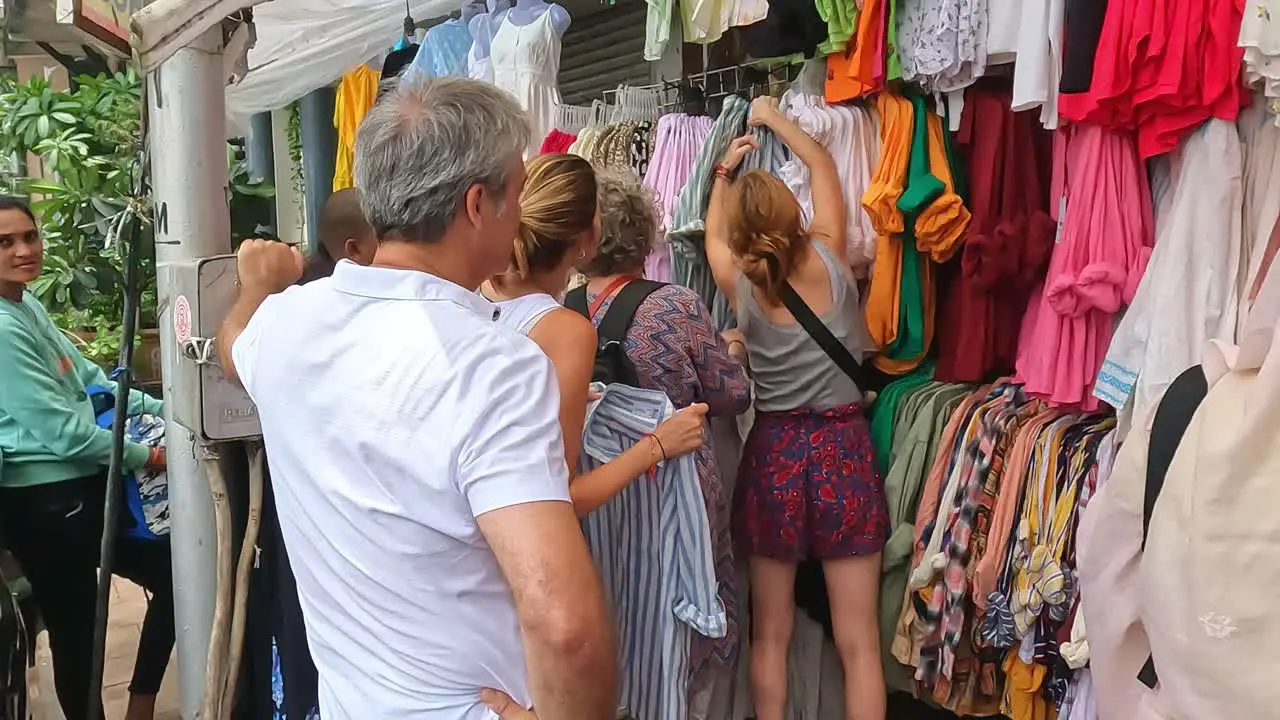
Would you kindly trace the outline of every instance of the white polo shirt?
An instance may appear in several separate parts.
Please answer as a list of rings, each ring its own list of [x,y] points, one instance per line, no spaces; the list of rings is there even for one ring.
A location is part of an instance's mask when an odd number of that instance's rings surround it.
[[[237,371],[259,409],[284,539],[297,582],[311,652],[318,668],[320,711],[325,720],[487,720],[494,717],[478,700],[479,687],[499,687],[527,706],[531,703],[519,628],[510,589],[476,523],[477,516],[504,507],[536,501],[570,501],[559,418],[559,393],[551,363],[533,342],[496,322],[496,308],[478,294],[426,273],[359,266],[344,260],[331,277],[270,297],[259,309],[232,349]]]

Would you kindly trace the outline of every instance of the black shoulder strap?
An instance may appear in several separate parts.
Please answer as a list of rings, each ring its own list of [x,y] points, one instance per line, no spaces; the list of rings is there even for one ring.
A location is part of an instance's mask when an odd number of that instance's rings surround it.
[[[790,311],[797,321],[835,364],[849,377],[860,390],[865,390],[868,386],[865,370],[848,349],[817,316],[788,282],[784,282],[779,295],[785,307]]]
[[[665,284],[656,281],[637,279],[629,282],[616,294],[597,329],[598,338],[601,345],[611,342],[623,342],[637,310],[646,298]]]
[[[566,293],[563,303],[566,308],[573,310],[590,319],[589,316],[586,284],[584,283]]]
[[[1208,387],[1202,366],[1197,365],[1185,371],[1174,380],[1166,391],[1156,410],[1149,440],[1143,512],[1143,542],[1144,549],[1156,503],[1161,493],[1171,463],[1195,413],[1207,394]],[[1142,683],[1152,689],[1156,687],[1158,680],[1153,658],[1149,656],[1137,677]]]

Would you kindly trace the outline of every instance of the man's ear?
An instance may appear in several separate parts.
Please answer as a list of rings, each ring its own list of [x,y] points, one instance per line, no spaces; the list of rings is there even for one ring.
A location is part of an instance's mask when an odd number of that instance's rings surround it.
[[[355,238],[349,237],[345,239],[343,247],[344,252],[343,254],[346,259],[349,259],[358,264],[366,264],[367,259],[362,257],[360,245]]]
[[[478,227],[481,223],[482,211],[483,204],[486,200],[486,190],[482,184],[475,184],[468,188],[464,196],[464,211],[469,221],[474,227]]]

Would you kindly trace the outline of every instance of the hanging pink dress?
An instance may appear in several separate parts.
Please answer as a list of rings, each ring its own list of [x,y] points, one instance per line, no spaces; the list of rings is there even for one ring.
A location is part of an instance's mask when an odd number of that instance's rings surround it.
[[[1099,401],[1092,396],[1092,387],[1108,347],[1115,314],[1133,298],[1155,241],[1150,193],[1132,136],[1088,124],[1057,131],[1052,198],[1063,198],[1056,207],[1059,232],[1043,287],[1034,292],[1024,317],[1018,352],[1017,374],[1029,392],[1055,405],[1095,410]]]

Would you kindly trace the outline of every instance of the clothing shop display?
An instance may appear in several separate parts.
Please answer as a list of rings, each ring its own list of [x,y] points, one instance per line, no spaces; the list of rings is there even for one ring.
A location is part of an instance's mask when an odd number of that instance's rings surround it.
[[[402,43],[402,47],[397,47],[393,52],[389,53],[383,61],[381,70],[379,74],[379,83],[397,79],[413,61],[421,47],[416,43]]]
[[[611,603],[622,610],[618,640],[622,669],[620,702],[638,718],[686,718],[691,662],[692,635],[722,639],[728,632],[728,617],[718,593],[709,519],[693,455],[660,463],[652,481],[632,482],[607,503],[583,519],[583,529]],[[583,436],[581,472],[587,472],[611,460],[639,441],[675,411],[664,392],[610,384],[588,410]]]
[[[542,143],[539,154],[548,154],[567,153],[576,141],[578,136],[563,132],[557,129],[552,129]]]
[[[898,509],[916,503],[911,539],[900,535],[911,547],[903,596],[883,596],[882,629],[898,613],[889,647],[893,659],[885,675],[894,683],[907,677],[913,690],[960,715],[1004,714],[1015,720],[1047,718],[1065,699],[1077,674],[1060,661],[1074,621],[1080,592],[1074,580],[1074,529],[1109,462],[1115,423],[1112,417],[1059,411],[1028,395],[1020,384],[1004,380],[968,393],[966,387],[931,383],[914,390],[905,401],[919,420],[903,419],[923,433],[901,442],[936,442],[937,453],[927,468],[900,451],[890,465]],[[945,409],[958,402],[944,428],[938,417],[938,405]],[[896,564],[894,577],[901,578],[902,566]]]
[[[471,43],[466,60],[468,77],[490,83],[495,83],[492,61],[490,55],[490,44],[497,30],[497,17],[500,4],[491,1],[486,7],[488,11],[477,15],[468,22],[468,30],[471,37]]]
[[[856,106],[824,106],[821,97],[791,93],[787,97],[787,115],[830,152],[835,161],[842,188],[845,192],[847,207],[856,208],[868,186],[879,156],[878,119],[873,109]],[[760,150],[748,157],[748,164],[754,158],[768,159],[764,169],[783,178],[801,203],[806,219],[811,219],[812,212],[808,170],[798,159],[791,158],[785,148],[765,130],[759,133]],[[867,214],[858,212],[846,212],[846,239],[849,262],[858,274],[865,275],[875,257],[875,231]]]
[[[552,25],[552,12],[548,9],[527,24],[517,25],[510,12],[504,17],[491,42],[489,60],[492,67],[494,84],[512,95],[528,115],[531,128],[531,141],[526,156],[536,155],[543,140],[554,126],[556,114],[561,101],[557,85],[561,51],[561,38]]]
[[[1155,215],[1155,244],[1146,270],[1126,313],[1116,327],[1094,389],[1094,394],[1118,410],[1143,418],[1177,375],[1198,362],[1200,349],[1210,340],[1230,341],[1236,335],[1242,263],[1242,143],[1233,123],[1211,118],[1173,153],[1154,160],[1156,184],[1164,187]]]
[[[769,0],[766,17],[758,22],[736,28],[740,44],[755,58],[778,58],[796,55],[814,56],[820,44],[829,39],[830,31],[827,21],[823,17],[817,3],[803,0]]]
[[[879,96],[882,144],[879,163],[861,203],[877,233],[876,258],[867,292],[866,313],[868,327],[881,352],[873,359],[877,368],[891,375],[902,375],[915,369],[931,349],[935,320],[935,262],[949,260],[958,250],[971,216],[956,193],[939,116],[928,111],[923,97],[902,98],[886,92]]]
[[[706,259],[703,237],[705,230],[705,220],[714,174],[713,169],[733,140],[745,131],[748,103],[741,97],[731,95],[725,99],[721,112],[692,165],[687,181],[677,200],[667,232],[666,240],[671,250],[673,280],[678,283],[694,289],[711,312],[717,327],[722,330],[732,327],[735,323],[728,301],[717,288]]]
[[[658,121],[648,167],[643,177],[643,184],[655,193],[663,229],[672,227],[673,217],[680,193],[686,183],[693,168],[693,162],[706,142],[712,128],[713,119],[703,116],[692,116],[682,113],[673,113],[662,116]],[[671,249],[665,239],[659,239],[646,262],[645,276],[649,279],[668,282],[673,281]]]
[[[1270,363],[1280,311],[1280,284],[1270,275],[1236,343],[1210,341],[1205,348],[1203,365],[1189,369],[1173,382],[1148,417],[1140,418],[1120,452],[1110,482],[1086,514],[1081,527],[1081,584],[1086,594],[1110,599],[1086,605],[1098,708],[1119,717],[1180,720],[1204,717],[1246,717],[1269,713],[1279,700],[1274,685],[1260,676],[1273,639],[1262,599],[1280,578],[1270,556],[1275,524],[1259,510],[1274,479],[1273,443],[1262,436],[1275,410],[1275,380]],[[1159,682],[1126,681],[1145,658]],[[1180,432],[1166,430],[1163,416],[1172,409],[1187,426]]]
[[[353,186],[354,154],[356,132],[365,115],[376,101],[380,82],[378,71],[362,65],[344,76],[339,84],[335,99],[333,126],[337,129],[337,150],[332,190],[336,192]]]
[[[430,77],[468,76],[468,60],[472,43],[471,33],[466,24],[460,19],[450,19],[429,29],[414,59],[402,74],[405,78],[418,79]]]
[[[1248,91],[1240,81],[1244,50],[1238,45],[1244,13],[1265,13],[1267,8],[1234,1],[1211,3],[1172,2],[1160,4],[1108,3],[1097,46],[1091,82],[1085,91],[1060,96],[1059,113],[1069,121],[1096,123],[1114,130],[1137,131],[1137,154],[1144,160],[1171,151],[1203,122],[1211,117],[1233,122],[1249,101]]]
[[[1038,128],[1034,112],[1013,112],[1008,81],[985,79],[972,87],[965,104],[960,129],[953,140],[956,153],[965,157],[968,174],[966,205],[973,215],[958,260],[942,270],[944,284],[937,322],[937,379],[950,382],[977,382],[997,374],[1012,372],[1016,362],[1021,320],[1035,285],[1043,278],[1054,243],[1054,223],[1048,212],[1052,135]]]
[[[901,0],[897,15],[897,49],[902,68],[902,79],[907,82],[918,82],[927,89],[947,92],[965,87],[984,74],[987,62],[987,0]]]
[[[882,89],[888,77],[887,72],[886,50],[889,44],[885,26],[897,27],[888,17],[898,5],[884,0],[866,0],[860,8],[856,37],[843,53],[835,53],[827,56],[827,78],[825,88],[825,99],[831,103],[850,101]],[[889,52],[892,57],[897,58],[897,52]]]
[[[1096,409],[1099,401],[1091,392],[1110,339],[1114,315],[1132,300],[1144,273],[1154,240],[1150,189],[1132,136],[1084,123],[1059,131],[1055,137],[1052,197],[1058,198],[1059,231],[1043,286],[1034,291],[1025,315],[1017,361],[1017,376],[1026,382],[1027,392],[1059,405]]]
[[[1262,0],[1248,5],[1243,15],[1238,44],[1244,51],[1243,61],[1245,78],[1248,83],[1261,92],[1264,104],[1275,110],[1280,110],[1280,17],[1273,21],[1273,15],[1280,15],[1280,4],[1274,0]]]
[[[1280,193],[1275,192],[1280,177],[1280,127],[1267,109],[1267,99],[1256,98],[1253,106],[1242,112],[1238,125],[1242,144],[1243,160],[1242,267],[1245,271],[1237,315],[1241,331],[1277,253],[1280,248]]]

